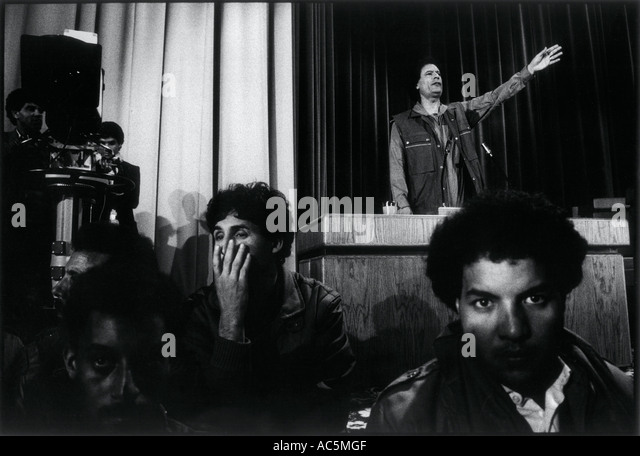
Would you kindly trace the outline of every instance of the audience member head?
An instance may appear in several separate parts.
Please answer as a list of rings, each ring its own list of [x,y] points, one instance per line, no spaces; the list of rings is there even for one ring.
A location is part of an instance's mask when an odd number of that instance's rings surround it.
[[[434,292],[445,304],[458,311],[463,331],[474,335],[479,359],[502,384],[522,392],[530,391],[536,385],[545,384],[541,377],[553,371],[548,367],[557,361],[557,351],[561,345],[566,295],[580,283],[587,244],[563,212],[540,195],[531,195],[515,191],[486,192],[467,202],[461,210],[446,218],[435,230],[431,239],[427,263],[427,275],[431,280]]]
[[[253,261],[269,263],[283,264],[286,258],[290,255],[294,235],[289,229],[291,215],[289,209],[289,204],[282,193],[263,182],[256,182],[248,184],[232,184],[225,190],[218,191],[208,204],[206,218],[207,224],[215,242],[225,249],[229,239],[234,239],[238,243],[245,243],[249,246]],[[283,217],[279,230],[274,226],[268,226],[274,219],[276,214]],[[251,245],[251,234],[256,234],[258,243]],[[269,207],[266,203],[274,197]]]
[[[62,279],[53,287],[52,291],[57,308],[63,307],[75,276],[83,273],[113,257],[119,257],[121,262],[140,266],[138,272],[133,271],[136,275],[153,274],[157,273],[158,267],[154,249],[151,240],[139,234],[134,230],[122,225],[100,222],[83,225],[77,232],[73,244],[73,251],[65,267],[65,273]]]
[[[163,334],[173,331],[172,323],[178,314],[174,295],[166,290],[166,282],[158,275],[144,274],[140,276],[138,266],[119,257],[115,257],[77,277],[70,291],[62,322],[66,343],[64,354],[65,366],[74,387],[81,415],[86,419],[86,430],[116,433],[160,432],[164,429],[165,411],[161,404],[169,370],[168,359],[162,355]]]

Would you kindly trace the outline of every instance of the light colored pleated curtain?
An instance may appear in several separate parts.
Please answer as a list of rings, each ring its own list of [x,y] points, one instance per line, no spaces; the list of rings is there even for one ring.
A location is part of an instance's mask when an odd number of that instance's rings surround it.
[[[140,232],[153,240],[161,268],[173,277],[185,294],[211,281],[210,259],[211,245],[203,215],[215,189],[233,182],[247,182],[260,179],[278,187],[286,194],[294,185],[291,5],[258,3],[226,4],[200,3],[105,3],[99,4],[15,4],[5,5],[5,95],[20,85],[20,38],[22,34],[38,35],[59,34],[68,29],[96,32],[102,49],[102,66],[106,74],[102,119],[119,123],[125,132],[124,159],[141,167],[140,205],[134,212]],[[219,47],[220,62],[215,62],[215,45]],[[221,31],[213,30],[217,13]],[[219,106],[214,94],[219,83]],[[5,131],[12,127],[5,118]],[[220,36],[220,43],[213,43],[216,36]]]

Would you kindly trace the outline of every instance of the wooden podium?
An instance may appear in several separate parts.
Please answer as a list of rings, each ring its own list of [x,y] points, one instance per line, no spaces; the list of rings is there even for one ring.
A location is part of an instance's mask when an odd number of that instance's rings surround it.
[[[357,360],[356,376],[360,386],[383,387],[407,370],[417,367],[433,357],[432,342],[446,324],[457,316],[435,297],[426,274],[427,247],[434,228],[446,216],[438,215],[326,215],[318,232],[297,232],[298,269],[301,274],[321,281],[340,292],[343,299],[345,322]],[[599,353],[616,365],[630,365],[632,358],[623,258],[616,249],[630,243],[628,225],[624,220],[618,227],[609,219],[572,219],[575,227],[589,243],[589,253],[583,265],[583,282],[568,296],[565,325],[592,344]]]

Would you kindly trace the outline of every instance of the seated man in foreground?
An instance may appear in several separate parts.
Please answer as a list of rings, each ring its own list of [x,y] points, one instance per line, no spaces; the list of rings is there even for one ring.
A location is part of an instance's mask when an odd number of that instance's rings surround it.
[[[564,328],[565,298],[580,283],[587,244],[560,210],[541,197],[515,192],[486,193],[472,201],[459,212],[445,219],[434,231],[429,250],[427,273],[437,297],[458,312],[460,319],[450,324],[434,343],[436,359],[398,378],[381,393],[371,411],[368,430],[373,433],[455,433],[524,434],[533,432],[592,433],[635,433],[632,379],[598,355],[588,343]],[[477,352],[468,349],[470,334]]]
[[[114,258],[76,278],[63,311],[62,327],[64,334],[65,346],[63,358],[66,369],[31,384],[25,393],[25,422],[19,432],[39,433],[104,434],[135,434],[189,432],[189,428],[168,417],[161,400],[167,393],[171,359],[163,356],[164,334],[175,332],[174,323],[179,321],[177,303],[172,301],[160,275],[153,279],[138,275],[138,268]]]
[[[64,275],[51,290],[56,310],[55,321],[51,321],[48,326],[38,333],[32,342],[27,345],[28,368],[23,377],[23,382],[28,383],[38,376],[47,376],[64,368],[62,353],[64,341],[59,326],[61,316],[73,282],[82,274],[113,259],[135,271],[136,277],[140,280],[154,279],[158,272],[157,262],[153,245],[150,239],[125,226],[103,222],[85,224],[80,227],[74,238],[72,252],[64,268]]]
[[[345,331],[339,294],[320,283],[283,268],[284,260],[290,255],[294,234],[288,231],[282,232],[269,225],[269,215],[275,210],[266,208],[269,198],[279,198],[279,206],[287,204],[287,226],[291,215],[284,195],[266,184],[259,182],[247,185],[237,184],[217,193],[208,205],[206,219],[214,241],[213,260],[214,282],[191,295],[186,306],[192,310],[187,322],[184,340],[185,348],[195,361],[202,388],[193,403],[199,405],[206,401],[207,407],[192,424],[212,432],[238,434],[303,433],[339,433],[346,425],[348,410],[344,395],[348,376],[356,363]]]

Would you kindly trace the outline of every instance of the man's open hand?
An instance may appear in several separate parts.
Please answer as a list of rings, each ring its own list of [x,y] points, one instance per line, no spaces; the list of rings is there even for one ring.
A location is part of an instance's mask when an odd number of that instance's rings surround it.
[[[220,305],[221,315],[218,329],[220,337],[240,343],[244,342],[244,321],[249,301],[248,274],[251,258],[248,247],[242,244],[236,247],[234,240],[229,240],[224,256],[222,256],[220,246],[215,245],[213,255],[213,267],[215,288]]]
[[[562,47],[558,45],[554,45],[549,48],[546,47],[532,59],[528,66],[528,70],[532,75],[537,71],[542,70],[555,63],[559,61],[562,54]]]

